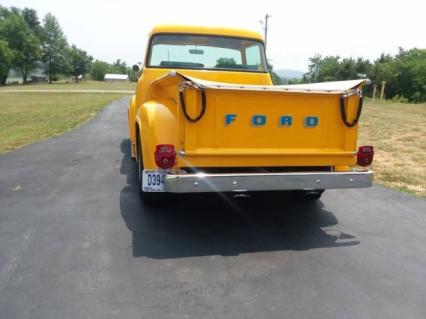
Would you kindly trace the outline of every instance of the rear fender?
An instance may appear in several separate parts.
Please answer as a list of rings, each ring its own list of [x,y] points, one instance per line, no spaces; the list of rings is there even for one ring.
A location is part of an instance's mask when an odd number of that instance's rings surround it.
[[[135,149],[136,141],[136,135],[135,118],[136,112],[135,99],[136,99],[135,95],[133,95],[129,103],[128,110],[128,115],[129,135],[131,144],[132,156],[132,157],[136,157],[136,147]]]
[[[178,129],[178,123],[176,115],[176,101],[169,99],[163,99],[159,100],[154,100],[146,102],[139,108],[136,118],[136,122],[140,129],[140,135],[142,146],[142,152],[144,168],[149,169],[155,169],[158,167],[155,163],[154,154],[156,145],[161,144],[173,144],[177,150],[179,144]]]

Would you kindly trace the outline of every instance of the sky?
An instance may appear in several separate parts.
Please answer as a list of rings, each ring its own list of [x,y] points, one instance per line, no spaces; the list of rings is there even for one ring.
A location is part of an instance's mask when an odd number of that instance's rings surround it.
[[[263,27],[259,21],[268,13],[272,16],[269,20],[267,55],[275,69],[290,69],[308,71],[308,58],[316,54],[327,55],[338,55],[342,57],[356,57],[360,56],[374,60],[383,52],[394,54],[398,51],[398,47],[409,48],[426,48],[426,0],[416,0],[393,1],[365,0],[348,1],[344,0],[304,0],[282,1],[264,0],[259,1],[239,0],[235,1],[167,0],[154,1],[140,0],[101,1],[96,0],[0,0],[2,6],[30,7],[38,11],[40,19],[49,11],[56,16],[69,42],[89,52],[94,58],[112,62],[119,58],[131,65],[143,60],[149,31],[155,24],[181,24],[234,27],[249,29],[263,33]]]

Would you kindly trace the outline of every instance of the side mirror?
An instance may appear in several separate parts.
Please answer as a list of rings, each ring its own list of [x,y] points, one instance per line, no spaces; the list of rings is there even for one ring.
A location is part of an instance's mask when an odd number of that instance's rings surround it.
[[[139,72],[140,70],[140,69],[139,65],[135,64],[132,66],[132,70],[135,72]]]

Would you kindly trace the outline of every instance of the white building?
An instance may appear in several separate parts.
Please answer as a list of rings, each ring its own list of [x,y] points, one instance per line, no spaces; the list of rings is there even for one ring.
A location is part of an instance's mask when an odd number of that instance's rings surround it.
[[[126,74],[105,74],[104,80],[106,81],[115,82],[115,81],[122,82],[129,81],[129,76]]]

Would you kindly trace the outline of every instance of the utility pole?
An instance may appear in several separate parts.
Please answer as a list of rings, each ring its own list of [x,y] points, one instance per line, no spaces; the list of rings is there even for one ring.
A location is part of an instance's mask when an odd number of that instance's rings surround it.
[[[268,26],[268,19],[272,17],[270,14],[266,14],[264,18],[261,20],[260,21],[261,24],[264,25],[264,36],[265,48],[265,52],[266,50],[267,42]]]
[[[385,89],[386,81],[382,81],[381,91],[380,96],[380,101],[383,102],[384,98],[384,93]]]
[[[315,64],[315,68],[314,73],[315,82],[319,81],[318,80],[319,72],[319,62],[318,60]]]
[[[377,84],[374,84],[373,88],[373,92],[372,97],[373,103],[375,101],[377,90]]]

